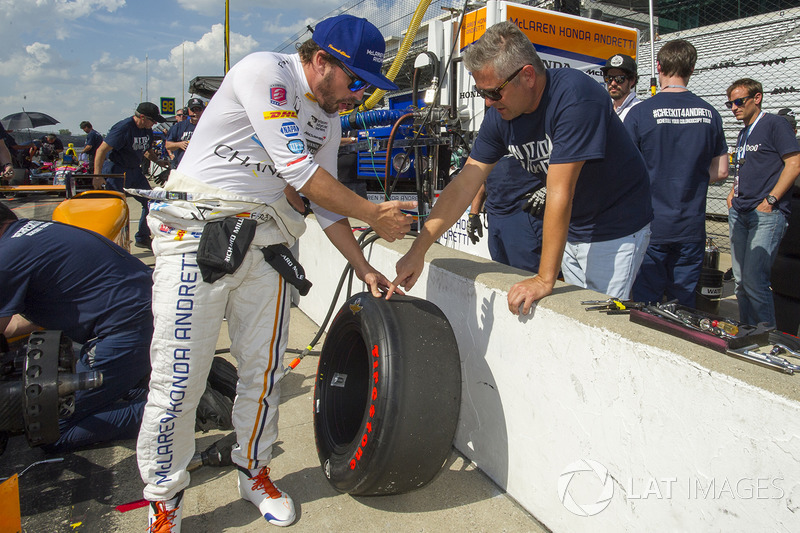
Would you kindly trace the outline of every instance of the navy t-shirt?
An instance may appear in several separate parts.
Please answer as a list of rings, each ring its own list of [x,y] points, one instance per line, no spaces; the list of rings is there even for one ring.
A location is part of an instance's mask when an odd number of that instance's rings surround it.
[[[117,123],[110,130],[105,138],[105,142],[113,148],[108,157],[114,164],[127,169],[139,168],[145,153],[151,145],[153,136],[152,128],[141,128],[137,127],[133,117],[129,117]]]
[[[31,321],[47,329],[62,330],[74,341],[83,343],[95,337],[103,337],[119,332],[140,329],[142,324],[152,325],[151,305],[152,275],[150,269],[140,261],[106,238],[90,231],[60,223],[22,219],[11,224],[0,238],[0,317],[22,314]]]
[[[677,93],[662,92],[644,101],[630,110],[625,119],[624,123],[634,142],[642,153],[649,172],[654,217],[650,242],[656,244],[702,242],[705,238],[706,197],[710,178],[709,167],[714,158],[728,153],[720,115],[712,106],[689,91]]]
[[[800,152],[800,146],[789,123],[782,117],[765,113],[757,121],[748,136],[746,127],[741,131],[737,140],[737,151],[735,161],[737,168],[732,205],[738,212],[747,212],[756,208],[773,189],[784,167],[782,157],[795,152]],[[777,208],[788,217],[791,211],[790,206],[791,194],[786,194],[778,201]],[[740,157],[744,148],[744,158]]]
[[[484,206],[487,213],[494,215],[508,215],[519,211],[525,204],[525,194],[540,188],[544,185],[542,180],[528,172],[523,168],[518,160],[512,156],[505,156],[499,160],[486,180],[486,198]]]
[[[91,145],[92,147],[88,153],[93,162],[95,154],[97,150],[103,142],[103,137],[97,131],[92,129],[87,135],[85,145]]]
[[[547,70],[547,81],[540,104],[534,112],[521,115],[509,121],[503,120],[494,108],[488,109],[470,156],[479,162],[494,163],[508,152],[517,158],[525,169],[544,180],[551,164],[586,161],[581,170],[574,195],[568,238],[569,242],[599,242],[623,237],[639,230],[652,220],[648,174],[642,158],[613,109],[613,105],[604,88],[583,72],[568,68]]]
[[[173,142],[189,141],[196,127],[196,124],[192,124],[190,120],[184,120],[174,124],[167,133],[166,141]],[[174,155],[174,159],[172,163],[174,168],[176,169],[185,152],[184,150],[179,149],[177,150],[173,150]]]

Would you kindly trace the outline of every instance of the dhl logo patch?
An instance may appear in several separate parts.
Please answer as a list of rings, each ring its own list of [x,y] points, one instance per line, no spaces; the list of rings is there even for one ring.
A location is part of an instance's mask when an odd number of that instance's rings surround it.
[[[282,119],[291,118],[297,118],[297,112],[293,111],[287,111],[265,111],[263,114],[264,120]]]

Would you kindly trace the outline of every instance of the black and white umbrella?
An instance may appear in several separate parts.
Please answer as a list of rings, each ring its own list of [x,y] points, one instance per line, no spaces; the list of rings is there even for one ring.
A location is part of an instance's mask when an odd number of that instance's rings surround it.
[[[16,130],[32,128],[49,125],[54,125],[59,123],[59,121],[44,113],[23,111],[8,115],[0,120],[5,129],[10,130]]]

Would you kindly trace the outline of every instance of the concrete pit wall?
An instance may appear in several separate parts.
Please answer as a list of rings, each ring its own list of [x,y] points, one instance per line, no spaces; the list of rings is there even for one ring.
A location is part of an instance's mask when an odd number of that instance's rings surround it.
[[[455,446],[536,518],[555,532],[730,531],[800,531],[800,375],[790,376],[744,362],[630,322],[626,315],[607,315],[584,311],[581,300],[600,299],[602,295],[562,284],[528,316],[519,318],[507,311],[506,295],[512,284],[527,277],[520,271],[436,245],[428,252],[425,272],[410,294],[436,303],[448,317],[458,338],[463,374],[463,398]],[[311,219],[298,256],[314,286],[298,306],[318,324],[323,320],[345,262]],[[366,251],[371,263],[392,280],[396,262],[412,243],[409,238],[395,243],[380,241]]]

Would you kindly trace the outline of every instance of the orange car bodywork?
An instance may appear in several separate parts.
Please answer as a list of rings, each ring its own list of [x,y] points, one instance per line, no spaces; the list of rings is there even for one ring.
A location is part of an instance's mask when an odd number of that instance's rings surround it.
[[[53,213],[52,219],[64,223],[94,231],[108,238],[126,250],[130,252],[129,227],[129,210],[124,194],[115,191],[105,190],[90,190],[79,193],[60,203]]]

